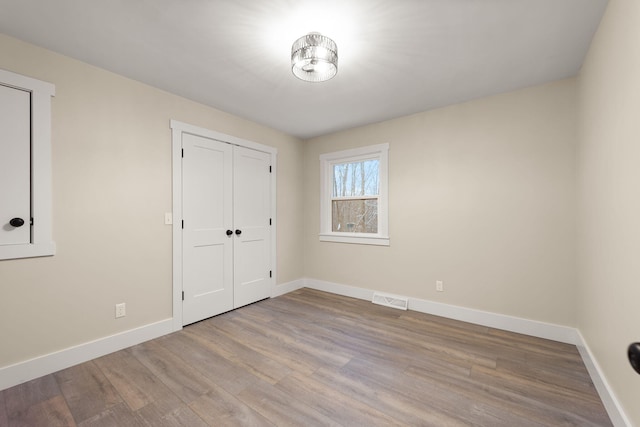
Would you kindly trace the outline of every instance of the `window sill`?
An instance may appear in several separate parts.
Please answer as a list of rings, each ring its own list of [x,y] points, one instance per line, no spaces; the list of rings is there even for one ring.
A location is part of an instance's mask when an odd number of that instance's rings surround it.
[[[390,241],[389,237],[375,236],[364,236],[360,234],[349,234],[345,233],[343,234],[334,233],[330,234],[319,234],[319,241],[342,243],[355,244],[369,245],[384,246],[390,246]]]

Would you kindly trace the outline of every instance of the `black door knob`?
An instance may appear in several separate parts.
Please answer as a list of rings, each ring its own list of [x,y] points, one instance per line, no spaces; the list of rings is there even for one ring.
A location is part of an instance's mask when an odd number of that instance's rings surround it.
[[[14,218],[10,220],[9,224],[14,227],[20,227],[24,225],[24,220],[21,218]]]
[[[236,235],[241,235],[242,231],[240,229],[236,229],[235,232]]]
[[[631,344],[628,348],[628,358],[631,365],[636,372],[640,375],[640,342],[636,342]]]
[[[231,236],[233,233],[233,231],[231,230],[226,230],[226,234],[227,236]]]

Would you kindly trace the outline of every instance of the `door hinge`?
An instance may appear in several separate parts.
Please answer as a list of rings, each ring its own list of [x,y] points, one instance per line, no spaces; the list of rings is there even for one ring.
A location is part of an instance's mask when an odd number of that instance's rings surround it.
[[[272,276],[272,270],[270,270],[269,275],[271,279]]]
[[[34,224],[34,220],[32,216],[30,219],[30,225],[33,226]]]
[[[272,225],[272,218],[270,218],[269,221],[269,225]]]
[[[269,166],[269,173],[272,173],[272,166]]]
[[[184,149],[181,149],[181,157],[184,157]]]
[[[183,221],[182,219],[181,224],[182,229],[184,229],[184,219]]]
[[[184,291],[182,291],[182,301],[184,301]]]

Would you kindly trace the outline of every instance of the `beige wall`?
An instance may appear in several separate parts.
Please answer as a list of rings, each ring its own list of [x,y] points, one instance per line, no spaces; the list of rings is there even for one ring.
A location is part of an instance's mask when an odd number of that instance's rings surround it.
[[[580,188],[579,209],[580,214],[579,251],[578,326],[611,386],[634,425],[640,425],[640,377],[631,369],[626,356],[627,345],[640,340],[640,45],[640,3],[636,0],[610,0],[606,13],[593,42],[579,79],[581,112],[580,116],[579,179]]]
[[[293,137],[7,37],[0,35],[0,68],[55,83],[57,94],[53,101],[53,142],[54,238],[58,246],[57,256],[35,259],[0,261],[0,367],[171,317],[171,228],[163,224],[163,213],[171,210],[170,118],[278,147],[278,283],[285,283],[303,276],[579,328],[612,388],[634,424],[640,425],[640,378],[629,368],[625,352],[627,344],[639,340],[640,263],[633,257],[640,252],[640,200],[638,196],[640,136],[640,1],[611,0],[579,78],[496,96],[325,136],[303,143]],[[383,142],[390,143],[390,248],[319,242],[319,154]],[[127,318],[113,319],[114,303],[127,301]],[[435,280],[444,280],[445,292],[435,293]]]
[[[563,325],[575,326],[575,202],[576,82],[571,79],[551,84],[426,112],[309,140],[305,154],[305,273],[307,277]],[[342,149],[386,142],[390,143],[390,248],[319,242],[319,154]],[[445,293],[435,292],[435,280],[444,280]]]
[[[278,284],[302,277],[302,159],[304,146],[299,140],[276,131],[28,44],[0,35],[0,68],[50,82],[57,87],[52,106],[53,138],[53,232],[57,247],[56,256],[34,259],[0,261],[0,367],[171,317],[171,227],[164,225],[164,213],[171,211],[171,118],[278,148],[278,228]],[[127,302],[127,317],[114,320],[114,303]]]

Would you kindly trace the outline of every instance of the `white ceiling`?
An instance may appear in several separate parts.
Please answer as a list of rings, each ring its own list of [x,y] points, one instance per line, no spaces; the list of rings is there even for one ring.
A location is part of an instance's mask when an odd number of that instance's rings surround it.
[[[165,90],[303,138],[305,138],[577,75],[608,0],[203,0],[0,0],[0,28],[1,32]],[[339,52],[339,70],[336,78],[324,83],[305,83],[293,77],[290,67],[290,47],[295,39],[315,30],[336,40]]]

